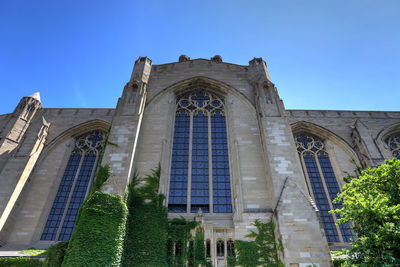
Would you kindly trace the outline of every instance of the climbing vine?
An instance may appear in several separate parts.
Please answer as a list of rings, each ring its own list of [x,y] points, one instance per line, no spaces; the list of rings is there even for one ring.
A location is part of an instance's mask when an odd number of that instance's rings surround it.
[[[167,266],[167,256],[166,252],[167,236],[167,211],[165,206],[163,206],[164,195],[158,193],[160,174],[160,167],[153,170],[151,174],[142,179],[135,173],[133,178],[128,188],[126,199],[129,212],[127,223],[127,234],[125,239],[124,248],[123,262],[122,266],[135,266],[139,267],[152,266]]]
[[[266,266],[270,267],[274,266],[279,267],[284,266],[282,262],[279,258],[278,251],[282,250],[281,244],[276,241],[275,234],[275,225],[272,219],[267,223],[262,223],[261,221],[257,220],[252,224],[257,228],[257,232],[253,231],[245,237],[252,238],[255,240],[251,241],[245,241],[237,240],[235,241],[236,257],[235,264],[240,266],[247,267]],[[234,261],[231,257],[230,262]]]
[[[181,217],[179,218],[175,218],[169,221],[168,226],[168,240],[170,248],[167,245],[167,249],[171,255],[168,255],[170,259],[168,260],[169,266],[184,266],[188,262],[189,265],[192,261],[189,252],[190,245],[188,240],[192,237],[191,230],[195,228],[199,224],[195,221],[188,221]],[[180,249],[176,254],[176,248],[174,252],[174,249],[178,245]]]
[[[205,243],[204,234],[202,229],[198,229],[196,232],[196,233],[194,241],[194,265],[197,266],[206,266],[206,252]]]

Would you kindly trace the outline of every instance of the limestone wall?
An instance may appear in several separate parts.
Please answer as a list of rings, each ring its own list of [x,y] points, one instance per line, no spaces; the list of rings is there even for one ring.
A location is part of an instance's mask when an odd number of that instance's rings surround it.
[[[36,246],[41,246],[40,243],[45,246],[47,242],[39,242],[41,235],[56,194],[71,151],[74,147],[74,143],[71,137],[101,127],[102,130],[107,130],[113,114],[113,109],[42,109],[36,116],[38,120],[43,116],[51,124],[45,146],[27,183],[11,214],[13,223],[6,225],[6,241],[8,245],[17,245],[19,244]],[[28,129],[25,140],[31,140],[30,135],[36,134]],[[13,166],[14,172],[25,166]],[[30,127],[34,127],[40,121],[34,121]],[[29,144],[22,143],[21,150]]]

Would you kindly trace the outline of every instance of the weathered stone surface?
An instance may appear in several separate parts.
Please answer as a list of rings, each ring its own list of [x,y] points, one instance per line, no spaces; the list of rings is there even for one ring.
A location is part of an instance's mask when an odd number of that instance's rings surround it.
[[[0,115],[0,212],[11,207],[0,234],[1,244],[45,247],[53,242],[39,241],[74,144],[74,137],[92,130],[109,131],[108,142],[113,144],[106,147],[102,163],[110,166],[111,176],[102,190],[110,193],[123,195],[135,169],[142,175],[147,174],[160,163],[162,169],[160,191],[168,197],[174,132],[176,95],[191,90],[208,90],[224,97],[233,209],[233,214],[203,213],[199,220],[203,223],[206,239],[210,240],[214,265],[223,266],[225,259],[216,257],[216,240],[246,239],[246,235],[255,227],[251,224],[257,219],[267,221],[273,218],[277,225],[277,232],[284,246],[283,259],[286,266],[306,266],[313,263],[319,266],[329,266],[328,247],[315,205],[309,195],[293,137],[294,133],[307,132],[322,138],[340,188],[344,185],[343,177],[354,172],[355,164],[371,166],[391,157],[392,153],[385,142],[390,135],[400,131],[400,112],[370,111],[302,110],[286,110],[275,86],[271,81],[265,61],[261,58],[254,58],[245,66],[222,62],[222,57],[216,56],[210,59],[191,59],[183,54],[177,62],[154,66],[149,58],[141,57],[136,61],[132,74],[119,99],[115,109],[43,109],[36,94],[22,99],[13,113]],[[189,213],[170,214],[170,218],[182,216],[191,219],[197,214]],[[45,138],[39,134],[44,124],[43,117],[49,126]],[[27,113],[27,107],[33,104],[34,109]]]

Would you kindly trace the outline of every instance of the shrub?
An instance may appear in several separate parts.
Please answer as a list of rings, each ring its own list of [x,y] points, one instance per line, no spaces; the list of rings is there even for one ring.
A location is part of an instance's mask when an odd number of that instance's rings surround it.
[[[48,248],[47,251],[45,260],[43,264],[43,267],[57,267],[61,266],[62,263],[65,255],[68,244],[68,242],[61,242],[53,245]]]
[[[123,247],[123,241],[125,234],[125,228],[127,213],[127,208],[120,195],[112,195],[101,192],[93,192],[84,203],[80,210],[80,216],[72,236],[69,242],[67,251],[62,266],[119,266],[121,262],[122,251]]]
[[[0,267],[38,267],[42,266],[42,262],[37,259],[34,259],[27,257],[7,258],[5,256],[4,258],[0,258]]]

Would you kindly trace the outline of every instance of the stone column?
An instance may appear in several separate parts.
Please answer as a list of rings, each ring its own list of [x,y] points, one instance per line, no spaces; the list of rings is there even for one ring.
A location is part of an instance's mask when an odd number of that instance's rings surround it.
[[[303,266],[315,264],[319,266],[329,266],[329,251],[316,212],[304,187],[304,180],[295,145],[291,128],[285,115],[285,110],[276,88],[270,80],[266,63],[260,58],[255,58],[249,62],[249,82],[253,85],[256,96],[256,106],[261,138],[268,172],[268,178],[272,180],[274,194],[271,198],[275,204],[273,208],[273,214],[276,218],[278,230],[282,239],[284,260],[285,266]]]
[[[147,90],[147,85],[151,70],[152,62],[148,57],[140,57],[136,60],[130,80],[124,88],[123,93],[118,102],[110,130],[108,140],[103,158],[102,165],[110,165],[110,176],[106,184],[102,190],[107,193],[123,195],[132,176],[133,172],[133,164],[144,111],[145,107]]]

